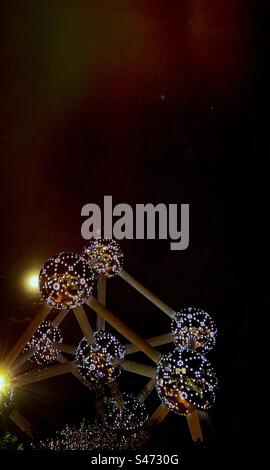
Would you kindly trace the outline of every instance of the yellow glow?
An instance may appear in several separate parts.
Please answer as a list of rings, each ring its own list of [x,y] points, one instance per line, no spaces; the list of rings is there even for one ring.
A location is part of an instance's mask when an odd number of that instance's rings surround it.
[[[5,391],[8,387],[9,382],[7,377],[6,375],[1,373],[0,376],[0,395],[1,393],[1,392],[5,392]]]
[[[10,372],[7,370],[2,370],[4,369],[0,370],[0,415],[2,407],[7,407],[10,402],[11,402],[13,398],[13,394],[14,390],[12,384],[12,378]]]
[[[25,278],[25,284],[26,288],[30,291],[37,291],[39,287],[39,277],[38,273],[32,272],[33,273],[29,273]]]

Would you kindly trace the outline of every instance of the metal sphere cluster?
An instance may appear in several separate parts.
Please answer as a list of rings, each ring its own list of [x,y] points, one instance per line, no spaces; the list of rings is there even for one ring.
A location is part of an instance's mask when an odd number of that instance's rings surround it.
[[[14,398],[14,389],[12,381],[12,376],[10,371],[2,370],[0,370],[0,415],[5,412],[5,411],[11,404]]]
[[[105,410],[104,415],[104,421],[106,425],[110,428],[114,430],[130,431],[134,431],[142,427],[148,418],[148,414],[144,403],[141,403],[135,395],[128,393],[122,393],[122,404],[120,405],[118,401],[114,398],[109,398],[107,401]]]
[[[80,305],[88,298],[92,291],[93,285],[93,273],[89,265],[86,261],[84,257],[74,253],[66,252],[62,252],[47,260],[41,269],[39,277],[40,292],[45,301],[52,306],[58,309],[67,309],[74,308]]]
[[[205,353],[211,350],[214,346],[216,342],[217,328],[211,316],[205,311],[198,308],[189,307],[181,310],[174,315],[171,325],[174,336],[174,342],[177,347],[184,347],[192,349],[198,349],[200,352]]]
[[[209,362],[203,355],[196,351],[183,348],[177,348],[172,352],[162,356],[157,366],[156,386],[159,396],[164,403],[170,410],[182,415],[185,415],[197,408],[203,410],[210,408],[215,400],[215,393],[217,386],[217,381],[216,376]]]
[[[109,239],[104,239],[100,238],[91,240],[84,248],[84,255],[87,260],[97,276],[103,273],[107,279],[120,273],[123,268],[123,253],[119,245],[115,240]]]
[[[89,344],[86,338],[82,339],[77,348],[75,358],[75,364],[78,370],[85,380],[93,384],[98,383],[108,383],[116,379],[120,375],[121,369],[121,361],[123,360],[125,353],[125,349],[124,347],[115,336],[108,332],[103,330],[99,330],[94,333],[94,340],[93,344]]]
[[[43,366],[54,362],[57,358],[59,351],[54,345],[56,343],[63,343],[63,336],[61,331],[58,326],[53,325],[51,321],[45,320],[38,328],[33,336],[24,349],[24,353],[32,350],[34,351],[30,359],[34,363],[39,366]]]

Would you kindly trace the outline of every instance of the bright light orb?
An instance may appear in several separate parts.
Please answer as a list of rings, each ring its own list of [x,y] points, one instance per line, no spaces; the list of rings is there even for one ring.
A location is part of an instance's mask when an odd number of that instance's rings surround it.
[[[34,363],[38,366],[43,366],[55,362],[58,356],[59,352],[57,348],[53,346],[55,342],[59,343],[63,343],[63,336],[61,331],[58,326],[54,326],[51,321],[45,320],[38,328],[33,336],[24,349],[25,354],[26,353],[31,350],[35,351],[29,360]]]
[[[38,290],[39,284],[39,278],[38,274],[34,274],[32,275],[28,278],[27,283],[30,289],[31,288],[33,290]]]
[[[105,277],[108,278],[112,277],[120,273],[123,268],[123,253],[118,243],[114,240],[108,239],[103,239],[101,238],[92,240],[85,246],[84,251],[84,255],[87,260],[92,268],[95,272],[97,276],[104,273]]]
[[[157,366],[156,387],[159,397],[170,410],[181,415],[185,415],[197,408],[203,410],[209,409],[213,404],[215,400],[215,394],[217,386],[217,381],[216,376],[208,360],[201,354],[193,350],[181,348],[162,356]]]
[[[177,347],[184,347],[192,349],[198,349],[200,352],[205,353],[211,350],[214,346],[216,342],[217,329],[215,323],[210,315],[206,311],[197,308],[189,307],[181,310],[174,315],[171,325],[174,336],[174,342]]]
[[[39,279],[39,285],[41,294],[45,301],[52,306],[58,309],[70,309],[75,308],[83,303],[88,298],[92,291],[94,277],[93,272],[83,257],[75,253],[61,252],[45,262],[40,272]]]
[[[107,426],[114,430],[131,431],[136,430],[140,428],[144,425],[148,418],[148,414],[144,403],[141,403],[135,395],[128,393],[123,392],[122,397],[122,404],[118,403],[118,401],[114,398],[109,398],[107,401],[104,416],[104,421]]]
[[[75,357],[75,365],[83,378],[94,386],[97,383],[109,383],[116,379],[121,374],[121,361],[123,360],[125,353],[125,349],[118,339],[110,333],[102,330],[99,330],[94,333],[94,342],[90,345],[85,337],[82,339],[78,346]]]
[[[12,377],[10,372],[8,371],[0,371],[0,415],[10,406],[13,400],[14,396],[14,388],[12,384]]]

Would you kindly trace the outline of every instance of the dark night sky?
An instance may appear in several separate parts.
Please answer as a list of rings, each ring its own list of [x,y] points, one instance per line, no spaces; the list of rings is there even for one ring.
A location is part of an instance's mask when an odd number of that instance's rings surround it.
[[[212,357],[220,378],[220,388],[217,405],[211,414],[221,440],[250,434],[259,416],[259,407],[254,403],[250,407],[250,395],[253,391],[256,360],[254,349],[260,354],[263,346],[262,334],[269,298],[260,277],[262,271],[264,210],[262,204],[266,197],[267,175],[261,163],[268,151],[266,110],[267,72],[267,2],[260,2],[260,10],[248,0],[120,1],[105,0],[19,1],[1,1],[2,35],[0,52],[1,68],[0,162],[1,166],[1,245],[0,286],[2,303],[0,312],[1,350],[7,349],[23,329],[38,307],[24,291],[21,284],[24,271],[33,266],[40,266],[46,258],[61,250],[82,250],[80,207],[88,202],[102,203],[104,195],[112,195],[114,203],[189,203],[191,215],[190,228],[190,247],[184,252],[170,252],[168,241],[123,241],[126,269],[172,307],[196,305],[211,311],[219,330],[218,346]],[[88,400],[82,387],[73,382],[70,396],[62,406],[58,403],[64,383],[59,379],[45,386],[36,386],[32,397],[18,397],[19,405],[38,426],[45,428],[83,416],[78,397]],[[169,331],[169,322],[156,310],[126,287],[120,279],[113,279],[109,286],[108,304],[133,327],[149,336]],[[166,424],[169,435],[175,434],[178,423],[173,416]],[[45,412],[39,417],[39,399],[43,400]],[[251,204],[248,199],[250,190],[254,191]],[[257,304],[256,295],[260,296],[262,304]],[[56,408],[60,418],[53,416]],[[123,387],[128,383],[123,376]]]

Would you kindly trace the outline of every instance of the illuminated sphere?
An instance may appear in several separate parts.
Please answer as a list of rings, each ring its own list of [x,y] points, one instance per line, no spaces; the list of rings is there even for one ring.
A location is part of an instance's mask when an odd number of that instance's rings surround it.
[[[174,315],[171,326],[175,339],[175,345],[178,347],[184,347],[192,349],[198,349],[200,352],[205,353],[213,348],[216,342],[216,337],[217,331],[216,326],[211,316],[203,310],[197,308],[189,307],[181,310]]]
[[[115,240],[107,239],[100,239],[102,238],[92,240],[85,246],[84,250],[84,254],[87,260],[90,264],[92,268],[95,272],[97,276],[104,273],[105,277],[109,278],[114,276],[120,273],[123,267],[123,254],[119,245]]]
[[[215,400],[215,393],[217,386],[217,380],[214,372],[208,360],[201,354],[197,351],[179,348],[168,354],[162,356],[157,366],[156,386],[159,396],[165,405],[172,411],[182,415],[185,415],[197,408],[205,410],[211,407]]]
[[[125,353],[125,349],[118,340],[117,338],[110,333],[103,330],[99,330],[94,333],[94,342],[90,345],[85,337],[82,339],[78,346],[75,357],[75,365],[84,379],[94,385],[97,383],[108,383],[113,381],[119,376],[121,371],[120,366],[121,361],[124,357]]]
[[[5,411],[11,404],[14,398],[14,388],[12,384],[12,377],[10,371],[1,371],[0,369],[0,415],[5,412]]]
[[[30,350],[34,350],[34,354],[31,356],[30,360],[39,366],[45,365],[54,362],[57,358],[59,351],[52,345],[57,342],[62,344],[63,338],[61,330],[56,326],[53,325],[51,321],[45,320],[38,328],[33,336],[24,349],[24,353]]]
[[[78,254],[65,252],[61,252],[45,262],[40,272],[39,279],[40,292],[45,301],[52,306],[58,309],[67,309],[74,308],[82,304],[90,295],[93,287],[93,272],[84,258]]]
[[[127,393],[123,393],[122,396],[123,401],[121,405],[117,401],[115,398],[109,398],[107,402],[105,411],[104,416],[104,421],[106,425],[114,430],[120,430],[133,431],[142,427],[148,418],[148,414],[144,403],[141,403],[135,395]]]

